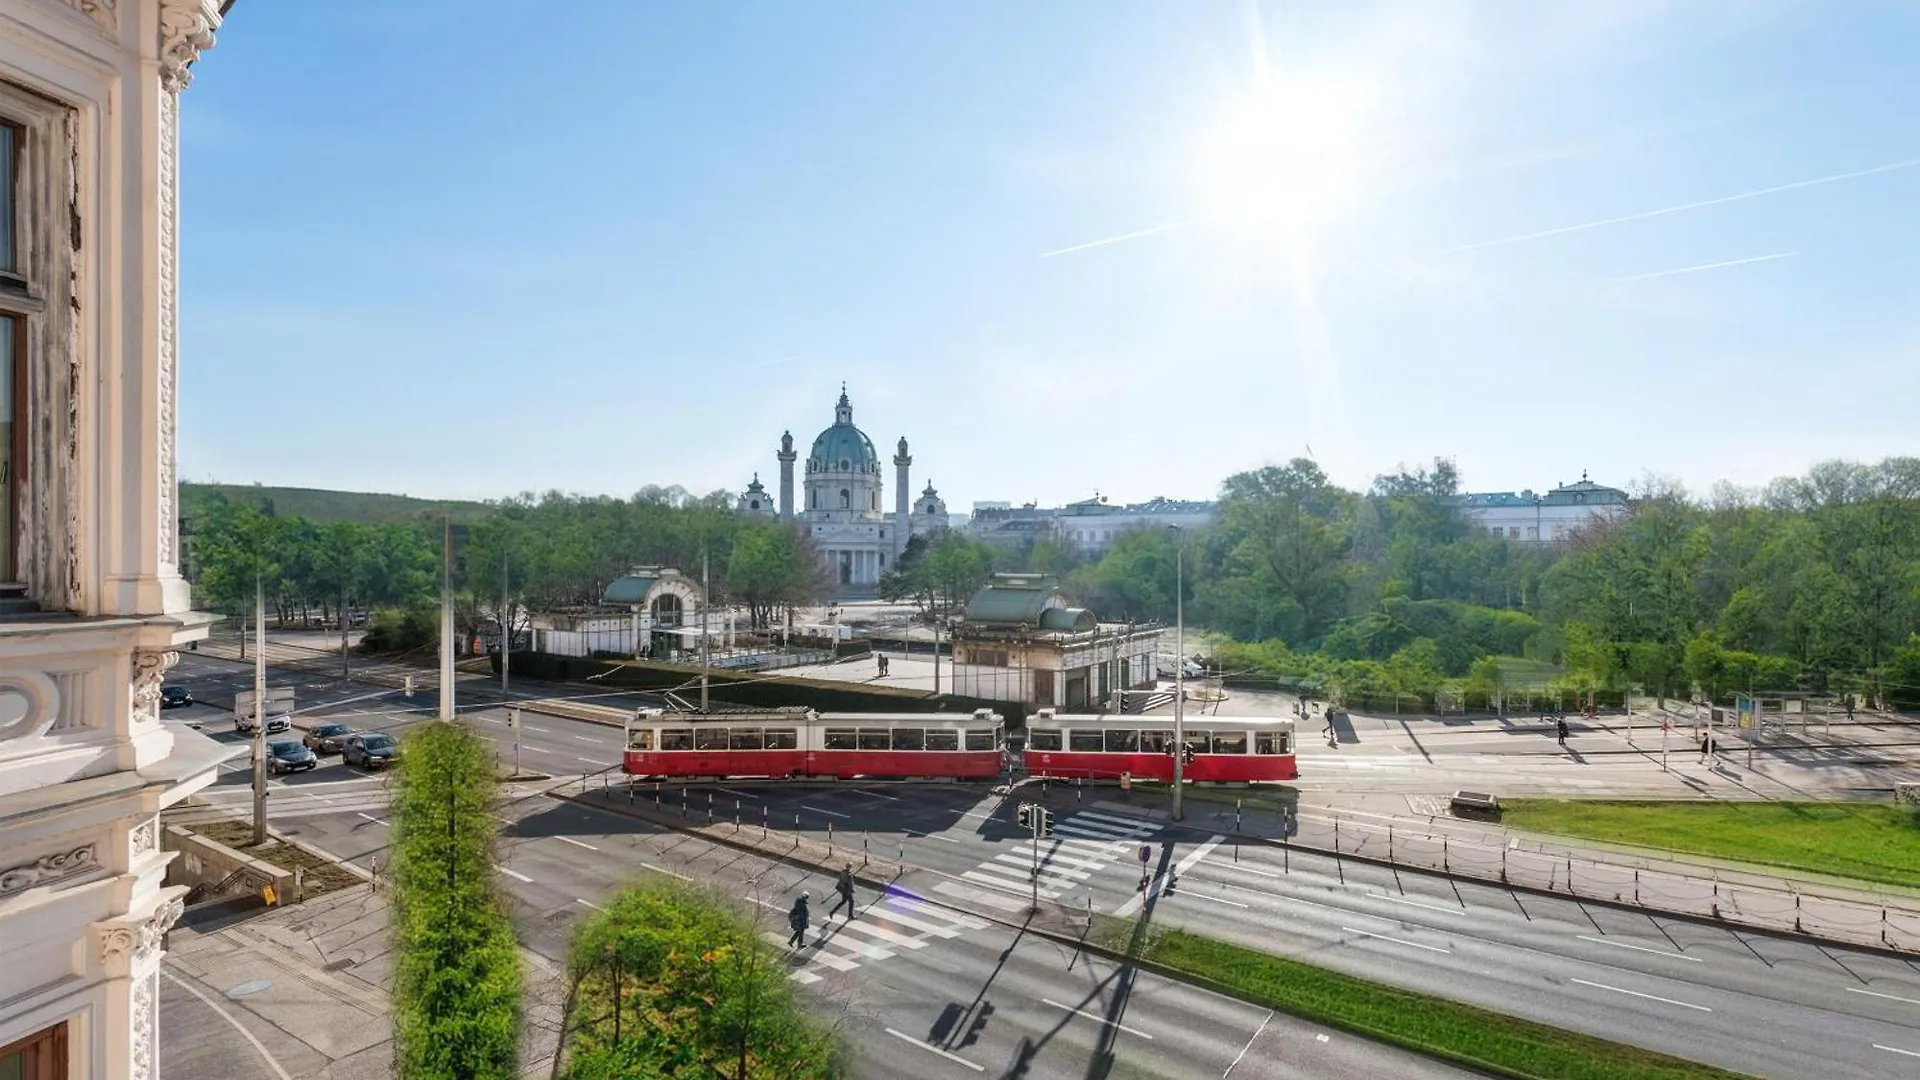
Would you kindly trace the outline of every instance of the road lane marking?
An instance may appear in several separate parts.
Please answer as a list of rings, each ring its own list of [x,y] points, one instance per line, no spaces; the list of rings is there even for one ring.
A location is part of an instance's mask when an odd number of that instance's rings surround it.
[[[1073,819],[1081,819],[1090,818],[1137,829],[1145,829],[1151,832],[1158,831],[1160,824],[1146,819],[1119,816],[1088,810],[1078,811],[1073,815]]]
[[[1920,999],[1909,998],[1847,986],[1848,991],[1865,995],[1888,999],[1910,1004],[1920,1005]]]
[[[1104,1016],[1060,1003],[1046,998],[1041,998],[1042,1003],[1098,1022],[1104,1026],[1108,1026],[1153,1041],[1154,1036],[1141,1030],[1120,1023]]]
[[[962,843],[958,840],[941,834],[917,832],[912,830],[906,830],[906,836],[917,838],[929,838],[943,841],[951,843]]]
[[[532,883],[533,879],[516,871],[503,866],[498,868],[500,872],[506,875],[524,883]]]
[[[984,1067],[940,1048],[927,1043],[889,1027],[884,1029],[889,1034],[918,1047],[939,1056],[962,1065],[976,1072],[985,1072]]]
[[[1704,1006],[1666,998],[1600,983],[1574,978],[1570,982],[1620,993],[1658,1002],[1692,1009],[1704,1012],[1713,1012],[1711,1008]]]
[[[596,737],[575,734],[573,737],[582,741],[597,742],[602,741]]]
[[[1286,876],[1280,873],[1256,869],[1236,864],[1216,864],[1209,868],[1218,870],[1225,869],[1275,879],[1279,879]]]
[[[552,733],[550,729],[544,729],[532,726],[533,725],[524,725],[524,730],[544,734],[548,734]]]
[[[1226,1080],[1267,1027],[1275,1013],[1271,1010],[1234,1060],[1222,1074],[1222,1080]],[[1319,1041],[1324,1042],[1328,1041],[1326,1034],[1319,1035]]]
[[[1403,897],[1397,897],[1385,894],[1367,894],[1369,898],[1386,900],[1439,912],[1453,914],[1463,913],[1463,909],[1426,904]]]
[[[269,1065],[279,1080],[292,1080],[290,1074],[273,1056],[262,1042],[220,1005],[191,985],[162,968],[161,972],[167,979],[183,989],[206,1005],[242,1035]]]
[[[639,864],[646,869],[677,878],[684,881],[691,881],[695,880],[687,875],[646,862]]]
[[[1224,835],[1216,834],[1184,858],[1174,867],[1173,876],[1177,878],[1186,875],[1191,869],[1208,855],[1225,839]],[[1117,917],[1129,917],[1140,909],[1151,895],[1157,895],[1165,875],[1156,876],[1147,891],[1135,894],[1112,913]]]
[[[1575,935],[1578,939],[1591,942],[1611,945],[1617,947],[1655,954],[1697,963],[1702,962],[1701,958],[1693,957],[1670,951],[1602,938],[1585,935]]]
[[[850,815],[843,813],[808,806],[803,804],[798,808],[802,810],[842,819],[848,819]]]
[[[860,790],[856,790],[852,793],[862,795],[889,801],[903,801],[898,797],[884,794],[876,792]]]
[[[1429,951],[1444,953],[1450,953],[1449,949],[1411,941],[1368,931],[1343,926],[1339,928],[1344,932],[1350,933]]]
[[[384,826],[390,826],[391,822],[360,811],[357,815],[371,822]]]
[[[594,764],[599,764],[603,763],[603,759],[594,757],[588,757],[579,755],[575,755],[576,759]]]
[[[583,898],[576,898],[576,902],[596,911],[605,911],[605,908]]]
[[[564,842],[592,851],[601,850],[595,846],[564,836],[555,835],[551,838]]]
[[[732,795],[738,798],[758,800],[760,797],[752,793],[717,786],[714,790],[721,793]]]
[[[1164,895],[1170,898],[1188,897],[1202,899],[1216,903],[1243,909],[1247,909],[1250,905],[1202,893],[1193,892],[1185,890],[1174,889],[1167,891]]]
[[[1912,1057],[1920,1058],[1920,1051],[1907,1050],[1881,1044],[1872,1044],[1875,1049]]]
[[[978,903],[1006,912],[1015,912],[1026,906],[1025,900],[1016,900],[1003,894],[975,888],[956,882],[938,882],[933,887],[933,891]]]

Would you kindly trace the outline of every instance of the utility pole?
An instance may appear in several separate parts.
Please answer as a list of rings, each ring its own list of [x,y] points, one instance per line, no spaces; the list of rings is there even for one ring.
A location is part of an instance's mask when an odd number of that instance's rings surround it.
[[[703,592],[701,612],[702,670],[700,688],[700,710],[703,714],[709,711],[710,640],[709,635],[709,612],[711,604],[710,569],[710,558],[709,553],[703,544],[702,563],[702,582]]]
[[[266,676],[264,618],[264,587],[262,577],[256,574],[255,632],[256,636],[252,788],[253,802],[253,844],[263,845],[267,839],[266,800],[267,796],[266,751]]]
[[[338,614],[341,621],[341,645],[342,675],[343,679],[350,678],[349,634],[350,622],[348,612],[348,594],[346,589],[343,585],[340,600]]]
[[[1183,588],[1184,533],[1179,526],[1169,526],[1178,536],[1176,551],[1176,694],[1174,718],[1174,770],[1172,805],[1172,819],[1178,821],[1183,819],[1184,760],[1186,747],[1184,735],[1184,633]]]
[[[455,677],[454,654],[454,607],[451,580],[452,565],[451,550],[451,526],[449,517],[443,519],[443,586],[440,657],[439,720],[451,722],[455,717],[454,692]]]
[[[509,595],[509,555],[503,550],[502,600],[501,605],[501,696],[503,703],[509,699],[509,671],[512,633],[511,626],[511,611]],[[516,754],[517,756],[517,727],[516,729]],[[518,772],[516,756],[516,774]]]
[[[933,688],[934,695],[938,695],[940,691],[940,617],[937,612],[934,617],[934,627],[933,662],[934,667]]]

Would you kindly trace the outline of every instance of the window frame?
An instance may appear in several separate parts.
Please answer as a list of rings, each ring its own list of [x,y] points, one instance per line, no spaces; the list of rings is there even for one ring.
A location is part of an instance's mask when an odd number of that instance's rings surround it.
[[[1026,749],[1042,752],[1061,752],[1065,745],[1063,729],[1029,729],[1026,741]],[[1041,745],[1044,740],[1052,745]]]
[[[695,729],[691,727],[664,727],[660,729],[659,744],[659,752],[692,752],[695,747]]]
[[[65,1080],[69,1075],[68,1025],[65,1020],[0,1047],[0,1060],[13,1055],[21,1055],[23,1080]]]

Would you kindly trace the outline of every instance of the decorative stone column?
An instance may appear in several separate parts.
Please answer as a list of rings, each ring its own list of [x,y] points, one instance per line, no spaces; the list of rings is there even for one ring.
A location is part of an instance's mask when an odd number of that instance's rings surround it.
[[[908,442],[904,436],[899,439],[893,462],[896,468],[896,493],[894,555],[896,562],[905,550],[910,536],[910,469],[912,459],[908,451]]]
[[[157,1016],[159,971],[165,934],[184,912],[184,886],[160,890],[155,905],[144,915],[93,924],[93,961],[99,964],[103,982],[102,1022],[110,1036],[97,1045],[106,1058],[95,1074],[134,1080],[155,1080],[158,1076]],[[128,1038],[111,1037],[116,1030],[130,1033]]]
[[[779,514],[782,521],[792,521],[794,516],[794,466],[797,456],[790,431],[783,433],[780,450],[777,456],[780,467],[779,490]]]

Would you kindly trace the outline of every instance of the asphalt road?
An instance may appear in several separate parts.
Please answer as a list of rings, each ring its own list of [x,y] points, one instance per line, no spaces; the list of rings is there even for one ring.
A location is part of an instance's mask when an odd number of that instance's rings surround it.
[[[1274,849],[1220,845],[1201,819],[1175,828],[1102,795],[1056,788],[1051,794],[1060,835],[1041,845],[1043,897],[1065,904],[1129,916],[1141,908],[1139,846],[1148,847],[1153,919],[1376,979],[1770,1078],[1906,1078],[1920,1071],[1920,962],[1755,934]],[[905,858],[920,868],[907,884],[929,901],[1007,918],[1022,910],[1034,851],[1008,800],[971,785],[782,787],[737,783],[699,786],[685,797],[690,818],[733,818],[823,838],[831,825],[837,845]],[[755,863],[746,856],[634,822],[557,804],[527,785],[505,870],[511,891],[541,917],[520,921],[532,947],[560,956],[568,921],[649,863],[708,880],[709,870],[671,861],[687,851],[730,866]],[[321,829],[317,844],[346,857],[371,859],[385,842],[380,780],[329,760],[321,769],[275,781],[270,811],[286,830]],[[520,736],[523,767],[556,775],[594,773],[618,762],[620,731],[603,725],[526,714]],[[340,718],[358,727],[397,730],[432,715],[432,700],[305,675],[298,677],[301,712]],[[173,681],[250,679],[238,664],[189,657]],[[958,960],[910,991],[918,1002],[981,974]],[[214,802],[245,805],[246,765],[241,762],[208,794]],[[479,726],[511,756],[512,739],[499,708],[477,708]],[[884,1024],[859,1038],[860,1045],[939,1056],[887,1032]],[[818,965],[808,990],[830,994],[849,972]],[[924,1041],[936,1020],[897,1018],[892,1030]],[[1024,954],[1046,949],[1029,936],[1014,949],[1008,973],[1024,972]],[[1009,931],[967,926],[962,938],[986,941]],[[221,712],[205,730],[231,732],[231,718]],[[213,712],[196,707],[166,714],[181,721]],[[669,808],[682,788],[667,786],[658,793]],[[567,693],[569,688],[528,686],[528,693]],[[1017,1026],[997,1012],[989,1029]],[[633,797],[650,801],[655,791],[642,785]],[[1050,1000],[1071,1004],[1064,984]],[[940,958],[930,944],[911,955]],[[1011,1053],[1019,1038],[991,1045]]]
[[[805,948],[791,954],[791,976],[816,1012],[840,1027],[857,1055],[857,1075],[871,1078],[988,1076],[1040,1080],[1084,1080],[1091,1077],[1256,1080],[1395,1077],[1436,1080],[1470,1075],[1396,1050],[1081,954],[1068,946],[974,917],[903,889],[879,894],[862,887],[855,917],[826,918],[833,894],[830,878],[759,859],[620,815],[534,795],[511,802],[505,815],[503,879],[524,944],[553,959],[563,958],[568,930],[600,902],[641,875],[661,872],[717,887],[761,920],[765,937],[784,948],[784,913],[798,891],[812,892],[816,920]],[[332,809],[280,823],[283,832],[365,866],[384,856],[388,827],[375,810]]]

